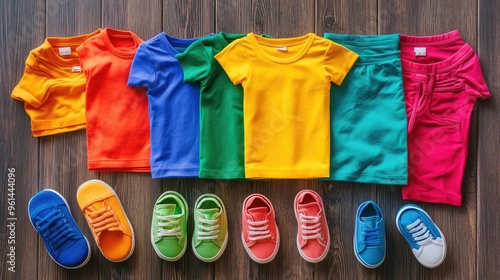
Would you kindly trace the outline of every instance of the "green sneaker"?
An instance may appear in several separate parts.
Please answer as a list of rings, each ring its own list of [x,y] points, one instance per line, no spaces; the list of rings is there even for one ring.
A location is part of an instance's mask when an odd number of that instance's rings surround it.
[[[186,250],[187,244],[187,230],[188,208],[187,203],[182,195],[174,191],[165,191],[157,200],[154,206],[151,229],[151,242],[158,256],[163,259],[169,261],[176,261],[182,257]]]
[[[204,194],[197,199],[194,208],[194,231],[192,241],[192,247],[195,254],[199,259],[205,262],[212,262],[220,258],[226,247],[228,238],[227,217],[225,207],[221,199],[216,194]]]

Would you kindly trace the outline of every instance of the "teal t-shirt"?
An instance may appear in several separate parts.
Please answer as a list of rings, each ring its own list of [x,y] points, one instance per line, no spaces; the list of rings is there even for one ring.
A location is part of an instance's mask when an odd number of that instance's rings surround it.
[[[201,88],[200,101],[200,148],[199,155],[200,159],[199,178],[235,179],[245,178],[244,165],[244,139],[243,116],[243,90],[241,85],[234,85],[214,57],[218,53],[233,41],[247,35],[243,34],[230,34],[221,32],[214,36],[201,39],[192,44],[183,53],[176,55],[184,71],[184,82],[189,83],[199,83]]]

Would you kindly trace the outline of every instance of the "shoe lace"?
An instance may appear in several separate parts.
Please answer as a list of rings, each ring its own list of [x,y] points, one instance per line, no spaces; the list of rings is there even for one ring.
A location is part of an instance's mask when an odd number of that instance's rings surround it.
[[[110,206],[106,206],[98,210],[92,211],[87,213],[88,222],[90,226],[92,231],[94,232],[98,238],[102,232],[109,229],[119,229],[119,225],[115,214],[112,210]]]
[[[302,239],[306,240],[311,239],[316,239],[322,237],[321,230],[321,226],[320,217],[308,216],[301,214],[299,216],[300,224],[301,222]]]
[[[247,221],[249,232],[249,240],[254,241],[266,239],[271,238],[272,236],[269,229],[269,220],[258,221],[254,221],[248,220]]]
[[[35,223],[41,234],[48,239],[49,245],[53,248],[57,250],[58,247],[67,240],[76,235],[67,222],[66,218],[64,218],[64,214],[58,209],[55,209]]]
[[[414,240],[420,246],[424,245],[432,241],[433,237],[426,225],[419,219],[418,219],[413,223],[411,224],[406,227]]]
[[[170,215],[162,216],[159,212],[155,212],[156,215],[158,228],[157,235],[159,237],[181,236],[182,235],[182,231],[180,225],[180,219],[181,215]]]
[[[364,238],[365,244],[368,246],[376,246],[380,245],[381,241],[381,233],[380,229],[376,228],[369,228],[365,227],[361,230],[365,233]]]
[[[219,237],[220,228],[219,219],[210,220],[199,217],[197,218],[198,222],[197,239],[200,240],[211,240],[215,239]]]

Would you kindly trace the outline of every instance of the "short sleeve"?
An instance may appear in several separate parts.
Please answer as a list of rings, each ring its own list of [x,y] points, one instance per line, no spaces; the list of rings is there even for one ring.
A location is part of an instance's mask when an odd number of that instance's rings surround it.
[[[218,62],[222,67],[230,79],[235,85],[243,83],[247,78],[249,71],[249,63],[248,56],[244,47],[241,43],[241,39],[239,39],[234,41],[221,51],[215,57]]]
[[[155,82],[156,78],[156,68],[153,56],[147,48],[145,44],[141,44],[137,50],[132,63],[129,76],[128,83],[129,86],[142,87],[150,88]]]
[[[176,55],[176,56],[180,63],[184,73],[184,82],[191,83],[195,83],[200,82],[208,77],[211,67],[211,60],[206,51],[204,46],[200,41],[196,41],[196,42],[192,44],[182,53]]]
[[[481,68],[479,59],[475,53],[472,59],[465,61],[457,72],[461,77],[464,81],[466,90],[472,100],[483,99],[490,98],[491,94],[488,88]]]
[[[35,57],[31,53],[26,62],[25,70],[21,79],[14,89],[11,96],[15,99],[29,104],[35,108],[39,108],[45,102],[48,97],[48,89],[50,86],[50,81],[52,78],[48,73],[39,69]]]
[[[348,73],[358,58],[358,55],[354,52],[340,45],[330,42],[324,58],[323,65],[325,73],[326,78],[337,85],[341,85],[345,77]]]

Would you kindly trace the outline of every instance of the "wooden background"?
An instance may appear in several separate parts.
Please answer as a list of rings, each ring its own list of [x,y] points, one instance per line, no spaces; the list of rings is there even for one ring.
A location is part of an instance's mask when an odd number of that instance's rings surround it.
[[[0,279],[310,279],[498,279],[500,252],[499,186],[500,182],[499,122],[500,59],[500,2],[492,0],[401,1],[397,0],[248,0],[184,1],[162,0],[22,0],[2,0],[0,16],[0,178],[1,182],[0,222],[7,225],[7,184],[8,168],[15,168],[16,182],[16,273],[7,271],[8,233],[5,225],[1,227],[0,250],[1,256]],[[430,214],[446,236],[448,248],[447,260],[437,269],[427,269],[417,262],[395,225],[395,214],[402,204],[400,188],[380,185],[320,182],[315,180],[230,181],[187,179],[152,180],[149,174],[88,172],[87,167],[85,131],[75,132],[35,139],[31,135],[29,119],[21,103],[10,98],[11,91],[22,76],[25,60],[30,50],[40,45],[46,36],[73,36],[107,27],[132,30],[145,40],[163,31],[177,37],[192,37],[220,31],[239,33],[255,32],[268,34],[275,37],[298,36],[312,31],[321,36],[325,32],[364,34],[404,33],[415,35],[431,35],[458,29],[478,53],[493,97],[476,105],[470,135],[469,155],[463,186],[464,202],[462,207],[419,203]],[[199,195],[209,192],[218,194],[226,204],[230,226],[228,247],[221,259],[211,264],[202,263],[194,256],[190,246],[182,259],[174,263],[166,262],[157,257],[150,243],[150,221],[153,204],[159,195],[166,190],[175,190],[184,195],[191,206]],[[75,271],[63,269],[52,261],[28,219],[27,204],[32,195],[44,188],[53,188],[67,198],[77,223],[92,243],[92,258],[86,266]],[[132,258],[122,263],[110,263],[99,252],[76,202],[76,189],[82,182],[95,177],[114,186],[128,214],[136,234],[136,248]],[[255,264],[247,255],[240,241],[240,218],[241,204],[245,197],[254,192],[264,193],[273,202],[281,235],[281,248],[274,261],[266,265]],[[293,202],[296,192],[306,188],[317,190],[324,199],[331,236],[331,245],[328,257],[320,264],[309,264],[300,258],[295,244],[296,224],[293,212]],[[359,203],[371,198],[378,202],[385,214],[387,235],[387,255],[383,266],[373,270],[364,268],[354,257],[352,242],[354,216]],[[193,228],[191,215],[188,231]]]

